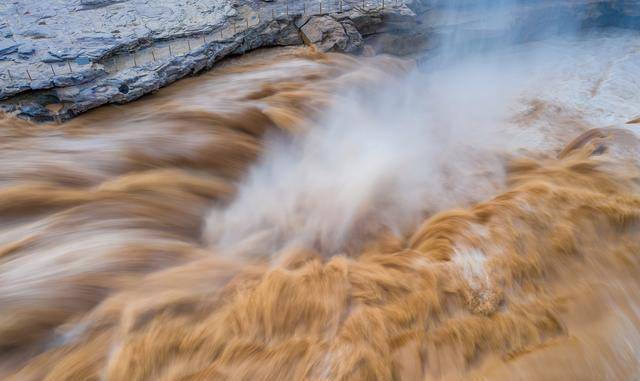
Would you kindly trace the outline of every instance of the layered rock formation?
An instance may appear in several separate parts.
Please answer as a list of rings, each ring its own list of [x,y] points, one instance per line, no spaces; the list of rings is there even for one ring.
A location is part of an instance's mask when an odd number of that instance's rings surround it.
[[[415,27],[415,14],[403,3],[388,4],[357,1],[274,3],[229,0],[206,3],[194,0],[184,1],[171,0],[157,6],[146,0],[58,0],[44,6],[35,1],[22,1],[0,7],[0,13],[8,19],[0,25],[0,33],[5,37],[0,46],[0,107],[6,111],[37,120],[63,120],[104,104],[128,102],[184,77],[209,68],[225,57],[261,47],[306,44],[316,44],[320,49],[356,53],[363,48],[363,36],[377,33],[386,27],[386,18],[401,20],[394,26],[408,30]]]

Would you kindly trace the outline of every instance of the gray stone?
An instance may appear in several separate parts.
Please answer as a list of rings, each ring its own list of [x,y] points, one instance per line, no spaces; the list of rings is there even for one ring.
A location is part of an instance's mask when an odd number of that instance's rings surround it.
[[[17,35],[24,38],[33,39],[42,39],[51,38],[52,36],[48,30],[44,28],[36,26],[31,26],[26,28],[18,30]]]
[[[45,63],[51,63],[62,62],[64,61],[63,58],[62,58],[56,54],[51,52],[47,52],[46,55],[41,58],[41,61]]]
[[[340,22],[328,15],[326,16],[313,16],[300,29],[303,40],[308,44],[312,44],[322,51],[333,51],[353,53],[360,51],[363,45],[362,37],[358,31],[350,20],[344,20]]]
[[[30,118],[39,119],[48,116],[48,111],[45,107],[40,104],[36,103],[29,103],[27,104],[22,104],[19,109],[21,114]]]
[[[1,58],[10,54],[17,52],[20,45],[20,43],[17,43],[13,41],[0,41],[0,58]]]
[[[40,90],[47,89],[53,86],[52,80],[50,79],[44,79],[40,80],[36,79],[35,80],[30,82],[29,86],[31,90]]]
[[[44,4],[36,0],[21,0],[23,14],[11,8],[0,8],[0,16],[17,15],[22,19],[2,26],[17,35],[16,42],[24,45],[17,56],[11,55],[11,64],[3,67],[0,61],[0,104],[14,103],[30,97],[29,91],[48,92],[64,100],[63,116],[72,116],[105,103],[127,102],[179,79],[210,67],[224,57],[267,46],[299,45],[304,43],[299,29],[301,17],[294,9],[303,3],[288,2],[292,13],[272,12],[278,16],[273,20],[256,19],[255,11],[262,9],[262,15],[269,14],[270,7],[285,7],[284,1],[262,2],[255,0],[223,0],[206,4],[199,0],[167,0],[159,4],[143,0],[114,1],[110,0],[52,0]],[[252,24],[249,29],[224,40],[209,43],[204,49],[199,43],[190,53],[173,53],[170,59],[166,53],[168,41],[175,45],[185,44],[185,37],[214,33],[221,28],[228,28],[236,22],[238,14],[244,17],[253,11]],[[361,34],[348,17],[333,22],[319,43],[323,49],[350,52],[356,52],[363,46]],[[164,51],[164,57],[155,62],[139,62],[131,69],[131,52],[136,52],[139,61],[142,50],[147,49],[146,57],[150,55],[147,46],[155,46],[155,52]],[[125,94],[119,92],[113,82],[125,83],[128,90]],[[11,80],[2,73],[9,69],[14,74]],[[25,74],[28,68],[30,77]]]
[[[25,43],[20,46],[19,47],[17,51],[20,58],[24,59],[28,59],[29,57],[35,53],[35,47],[32,43],[28,42],[26,43]]]
[[[80,0],[80,4],[84,7],[88,8],[101,7],[107,6],[109,5],[118,3],[123,1],[125,0]]]
[[[5,38],[9,38],[13,36],[13,32],[11,31],[10,26],[7,22],[4,22],[0,21],[0,36]]]

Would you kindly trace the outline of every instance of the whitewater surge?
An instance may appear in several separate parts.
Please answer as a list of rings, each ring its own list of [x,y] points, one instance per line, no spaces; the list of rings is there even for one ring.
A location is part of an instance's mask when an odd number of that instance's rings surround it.
[[[311,49],[281,49],[242,56],[204,75],[180,82],[134,104],[102,108],[62,125],[38,126],[3,115],[0,121],[0,209],[0,379],[13,381],[326,380],[625,380],[639,377],[640,181],[638,124],[626,124],[640,117],[640,48],[636,36],[614,34],[534,43],[427,72],[420,72],[411,61],[382,56],[368,58],[319,53]]]

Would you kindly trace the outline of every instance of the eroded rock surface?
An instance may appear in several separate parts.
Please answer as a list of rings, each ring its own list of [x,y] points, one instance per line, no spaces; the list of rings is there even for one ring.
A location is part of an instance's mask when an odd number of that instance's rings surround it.
[[[415,14],[403,2],[381,8],[380,0],[319,2],[264,2],[260,0],[228,0],[205,2],[198,0],[167,0],[160,4],[146,0],[54,0],[45,4],[34,0],[21,0],[0,6],[0,13],[5,20],[0,25],[0,108],[36,120],[63,120],[106,103],[121,103],[128,102],[186,76],[208,68],[224,57],[260,47],[303,44],[305,35],[314,36],[306,41],[322,50],[356,53],[363,47],[363,35],[376,33],[381,27],[384,19],[392,14],[405,15],[414,22],[404,27],[415,27]],[[303,23],[306,33],[300,31]]]
[[[301,35],[306,44],[315,44],[319,49],[326,51],[337,51],[351,53],[355,53],[361,50],[363,46],[363,39],[351,20],[347,20],[340,22],[330,16],[312,16],[301,28]]]

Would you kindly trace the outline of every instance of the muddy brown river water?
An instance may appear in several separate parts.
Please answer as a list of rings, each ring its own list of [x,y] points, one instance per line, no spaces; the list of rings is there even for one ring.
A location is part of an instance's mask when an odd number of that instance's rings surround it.
[[[418,73],[412,61],[384,56],[362,57],[319,53],[305,47],[257,52],[229,61],[209,73],[180,82],[132,104],[101,108],[61,125],[35,125],[3,115],[0,123],[0,379],[16,381],[392,380],[631,380],[640,377],[640,178],[638,124],[626,124],[640,116],[640,41],[636,35],[602,35],[591,39],[540,42],[429,73]]]

